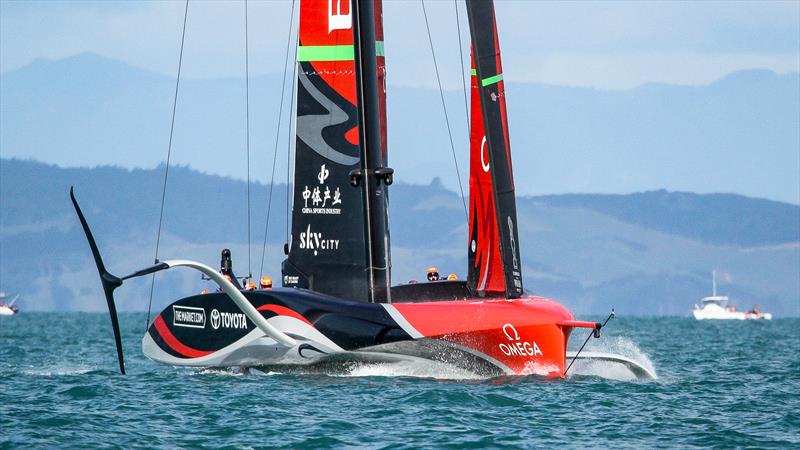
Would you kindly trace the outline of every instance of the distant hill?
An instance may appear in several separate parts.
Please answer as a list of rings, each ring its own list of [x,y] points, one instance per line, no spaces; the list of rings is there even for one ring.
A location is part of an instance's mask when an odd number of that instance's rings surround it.
[[[714,244],[726,244],[740,246],[758,246],[780,244],[800,241],[800,215],[797,207],[783,203],[728,194],[712,194],[700,195],[691,193],[661,190],[627,195],[612,195],[580,194],[534,197],[530,201],[539,201],[552,206],[573,208],[577,207],[593,210],[633,224]]]
[[[800,314],[800,206],[727,194],[704,195],[659,191],[626,195],[564,195],[518,198],[522,259],[527,289],[559,299],[579,314],[606,312],[612,305],[623,315],[687,315],[695,301],[710,292],[710,270],[719,271],[719,289],[742,308],[756,303],[780,316]],[[111,272],[126,273],[152,262],[164,169],[133,170],[109,167],[67,169],[32,161],[0,158],[0,289],[22,294],[24,310],[104,309],[95,268],[68,199],[69,186],[74,185]],[[247,268],[245,183],[176,166],[171,166],[160,257],[194,258],[216,266],[222,247],[231,247],[238,271]],[[466,225],[460,197],[436,180],[428,185],[394,184],[391,189],[391,225],[394,281],[399,282],[421,278],[430,264],[463,277],[466,270]],[[285,239],[285,184],[275,185],[263,273],[277,275]],[[179,271],[158,277],[153,305],[159,308],[183,293],[198,291],[206,286],[193,272]],[[258,276],[269,187],[255,183],[252,194],[252,271]],[[150,280],[139,280],[119,292],[122,310],[140,310],[146,307]]]
[[[706,86],[681,86],[650,84],[620,92],[529,83],[507,83],[507,94],[511,140],[517,187],[521,195],[584,192],[619,193],[667,189],[691,192],[730,192],[800,204],[800,75],[753,70],[734,73]],[[124,167],[153,167],[165,159],[176,80],[89,53],[55,61],[40,60],[14,71],[0,74],[0,149],[4,157],[36,158],[66,166],[118,165]],[[244,79],[191,80],[186,78],[180,85],[172,160],[204,172],[244,178],[245,132]],[[417,88],[402,88],[388,85],[389,150],[398,181],[425,185],[439,175],[448,189],[457,190],[448,137],[437,91]],[[281,76],[275,73],[250,79],[252,174],[263,181],[269,173],[277,123]],[[445,96],[463,176],[467,171],[467,135],[463,93],[449,90]],[[285,150],[286,129],[281,131],[280,150]],[[278,174],[285,173],[284,158],[279,158]],[[388,78],[392,80],[392,58],[388,58]]]

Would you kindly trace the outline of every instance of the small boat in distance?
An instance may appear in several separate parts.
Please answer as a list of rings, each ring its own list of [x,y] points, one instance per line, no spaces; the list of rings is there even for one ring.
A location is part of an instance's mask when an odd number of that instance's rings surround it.
[[[8,316],[16,314],[18,311],[18,307],[14,306],[19,296],[15,296],[7,305],[4,301],[7,297],[7,294],[4,292],[0,292],[0,316]]]
[[[728,306],[729,298],[726,296],[717,295],[715,271],[712,271],[712,295],[702,299],[702,306],[695,304],[693,311],[694,318],[698,320],[757,320],[761,319],[766,320],[771,320],[772,316],[770,313],[762,312],[757,304],[749,311],[738,311],[735,306]]]

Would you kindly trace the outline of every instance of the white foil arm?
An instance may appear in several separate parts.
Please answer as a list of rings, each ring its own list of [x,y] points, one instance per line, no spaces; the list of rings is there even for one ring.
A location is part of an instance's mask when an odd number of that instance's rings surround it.
[[[232,282],[227,280],[218,272],[212,268],[204,264],[189,260],[168,260],[162,262],[171,267],[180,267],[180,266],[193,268],[203,273],[219,285],[222,289],[254,324],[269,337],[282,344],[288,347],[293,347],[298,344],[294,339],[270,324],[266,320],[246,298],[242,293]]]

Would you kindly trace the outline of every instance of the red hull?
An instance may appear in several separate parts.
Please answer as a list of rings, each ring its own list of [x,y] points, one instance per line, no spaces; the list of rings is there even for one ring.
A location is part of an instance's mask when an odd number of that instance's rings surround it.
[[[542,297],[528,296],[520,299],[475,299],[463,301],[453,301],[422,303],[394,303],[388,307],[396,310],[407,323],[402,326],[415,338],[427,338],[440,340],[457,345],[497,364],[508,374],[525,375],[533,374],[554,377],[563,377],[566,366],[566,346],[569,335],[573,327],[594,325],[575,322],[572,313],[560,303]]]

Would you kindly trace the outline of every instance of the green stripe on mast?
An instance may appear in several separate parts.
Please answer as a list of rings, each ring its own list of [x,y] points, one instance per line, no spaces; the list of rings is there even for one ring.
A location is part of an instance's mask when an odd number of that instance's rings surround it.
[[[486,78],[480,81],[483,87],[493,84],[494,84],[504,79],[502,74],[499,74],[494,76]]]
[[[298,47],[297,59],[299,62],[314,61],[350,61],[354,60],[354,45],[328,45],[326,46],[302,46]],[[376,41],[376,56],[385,56],[384,51],[384,41]]]

